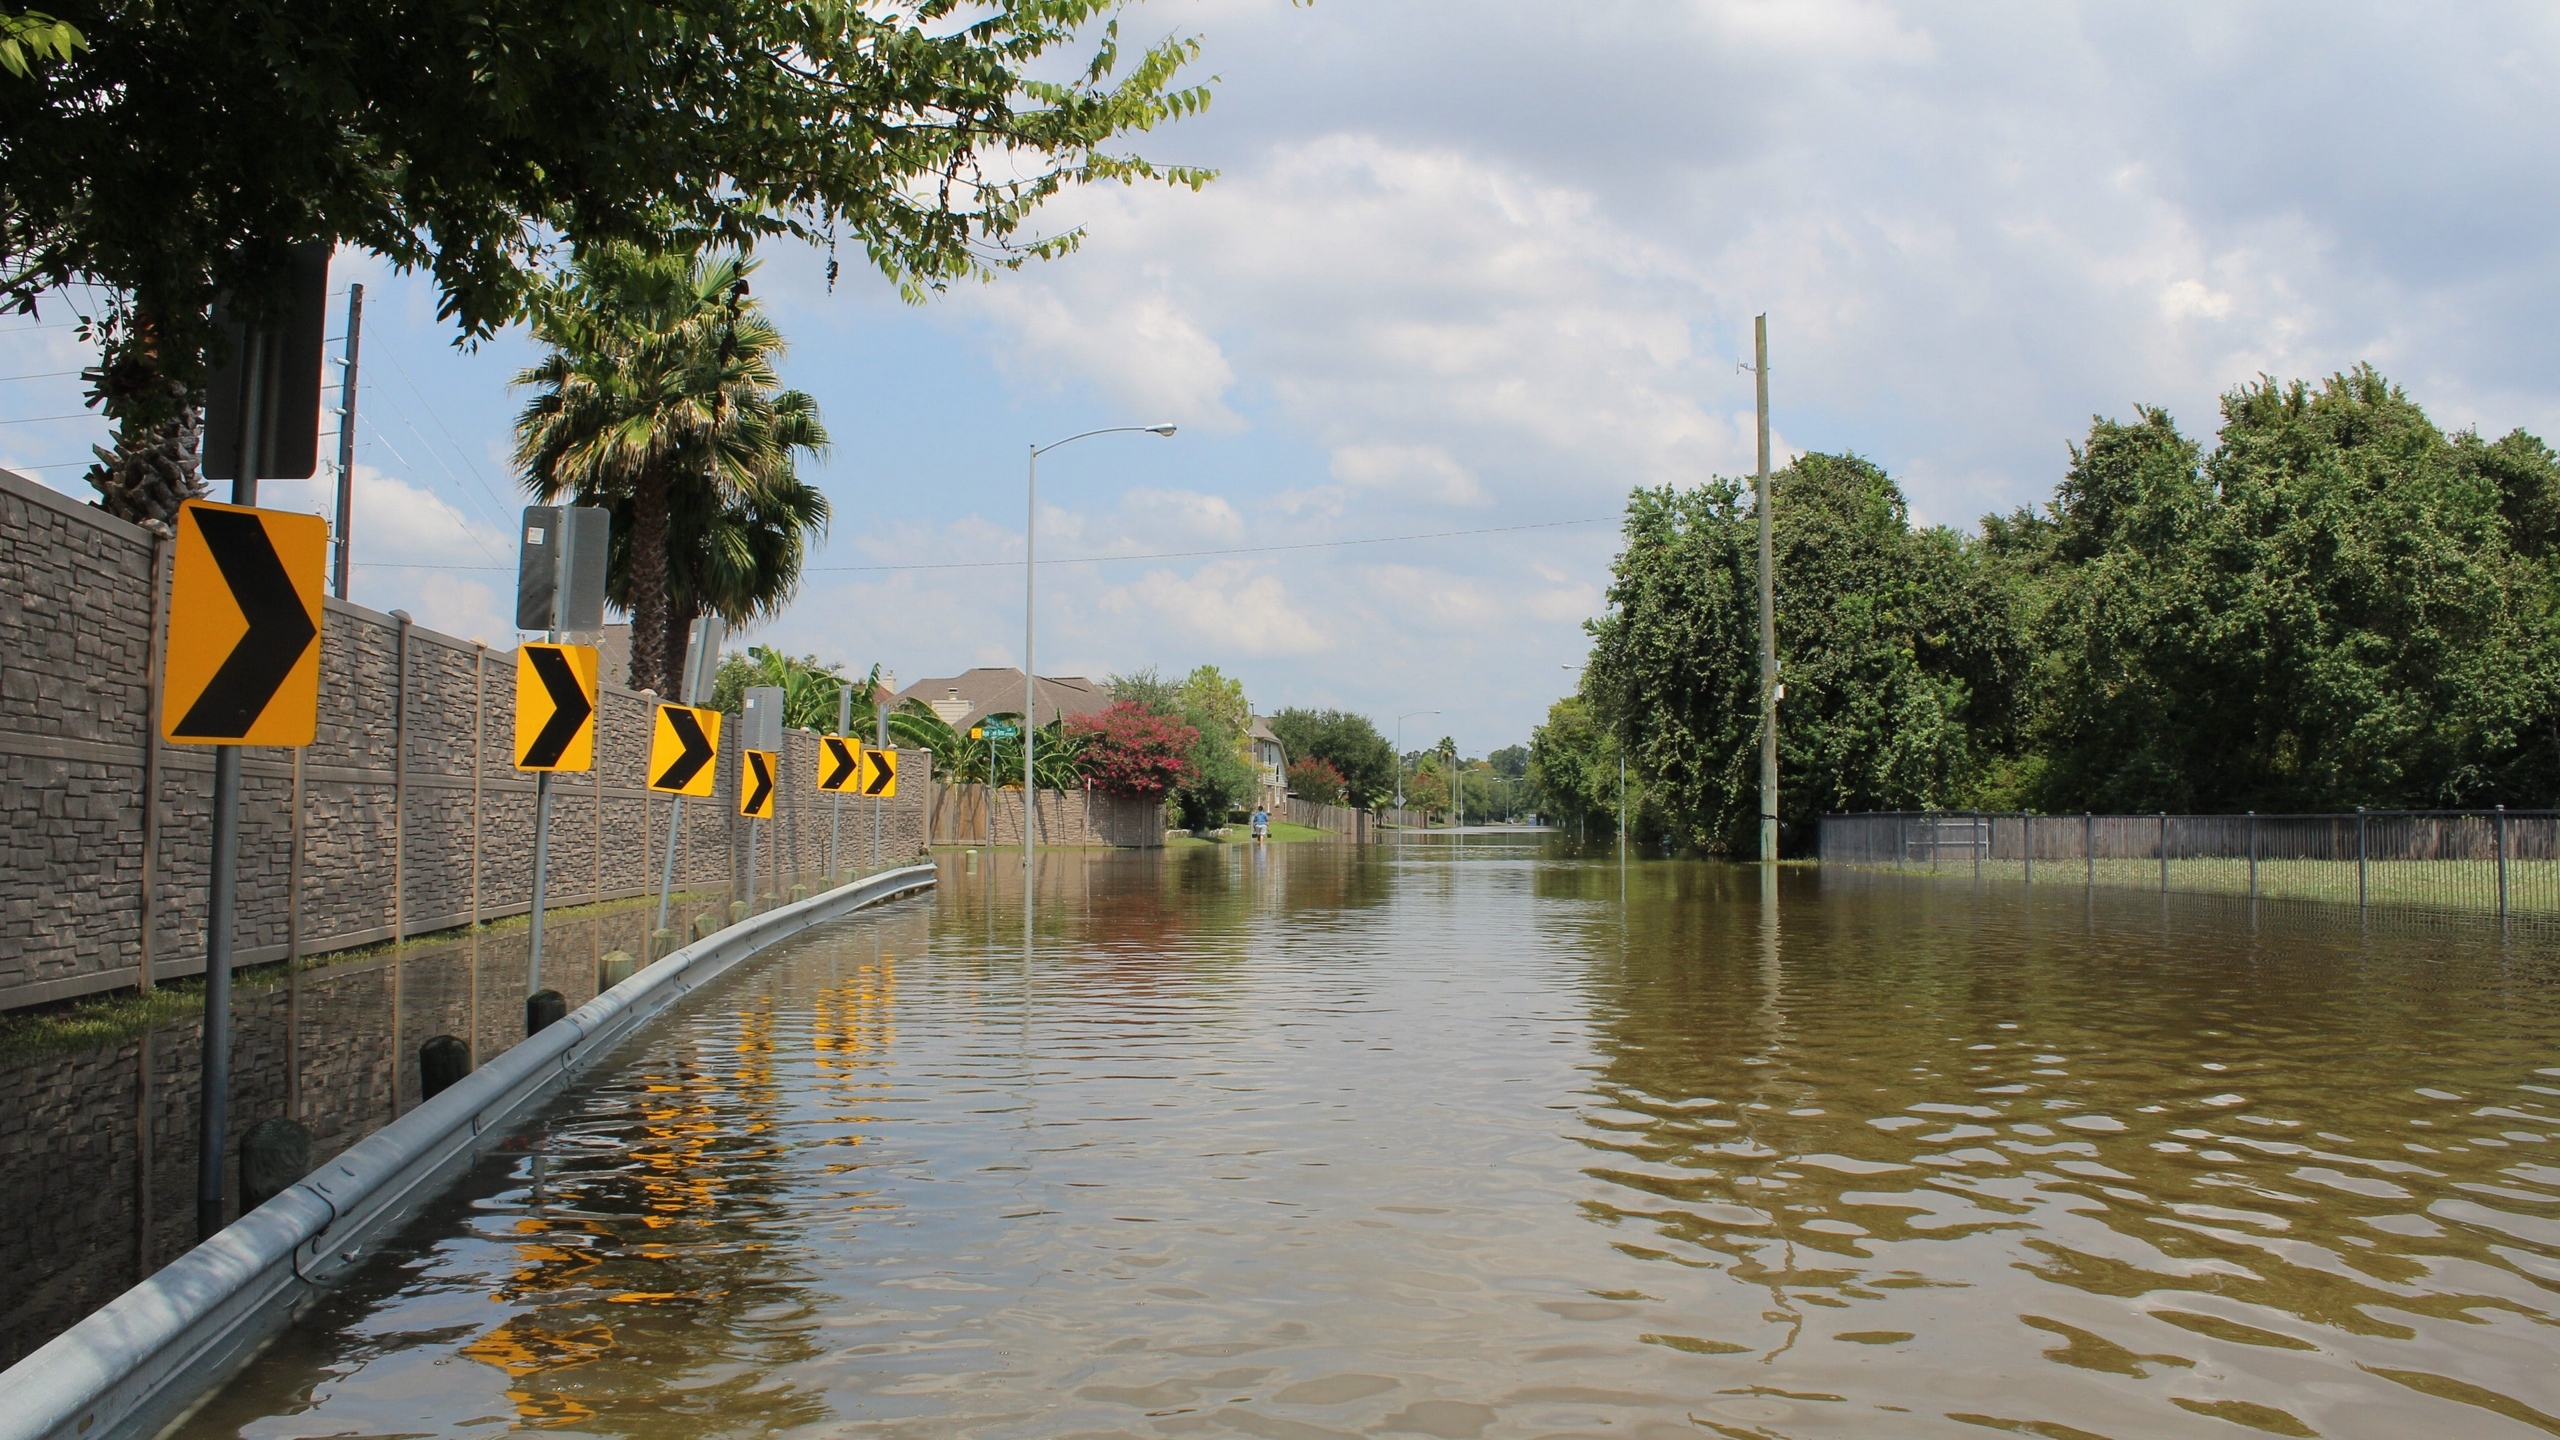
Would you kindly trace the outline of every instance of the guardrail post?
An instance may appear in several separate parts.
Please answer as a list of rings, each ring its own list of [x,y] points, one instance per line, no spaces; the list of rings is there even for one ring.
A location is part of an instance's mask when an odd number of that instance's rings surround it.
[[[1973,879],[1977,884],[1980,879],[1984,853],[1989,847],[1988,821],[1978,812],[1972,812],[1968,827],[1973,865]]]
[[[2248,896],[2254,901],[2258,896],[2258,867],[2259,855],[2257,813],[2253,810],[2248,812],[2247,829],[2248,859]]]
[[[2367,879],[2367,816],[2365,807],[2359,806],[2356,813],[2357,825],[2356,857],[2357,861],[2358,903],[2361,912],[2366,906],[2368,894]]]
[[[2021,825],[2021,847],[2024,883],[2031,886],[2032,882],[2032,827],[2031,812],[2021,810],[2019,814]]]
[[[2497,913],[2502,919],[2508,914],[2509,906],[2508,873],[2508,831],[2506,807],[2502,803],[2496,807],[2495,830],[2497,892]]]

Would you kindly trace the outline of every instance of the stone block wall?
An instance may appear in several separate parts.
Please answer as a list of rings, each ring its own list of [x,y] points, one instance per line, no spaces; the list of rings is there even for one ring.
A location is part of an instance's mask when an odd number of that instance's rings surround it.
[[[0,845],[0,1010],[202,972],[213,750],[154,742],[150,700],[157,594],[165,594],[165,558],[149,534],[64,495],[0,470]],[[428,932],[529,909],[535,779],[512,768],[515,655],[331,599],[324,614],[318,738],[300,754],[301,878],[293,884],[295,752],[244,748],[235,948],[248,965]],[[553,779],[548,896],[555,905],[654,891],[675,805],[644,787],[654,701],[610,683],[600,695],[596,770]],[[685,802],[677,858],[678,888],[740,885],[752,831],[761,877],[825,869],[830,823],[840,802],[843,869],[869,869],[872,802],[819,795],[815,736],[790,735],[778,819],[750,826],[736,815],[737,738],[725,727],[715,796]],[[902,754],[901,797],[881,806],[883,865],[921,853],[932,779],[926,752]]]

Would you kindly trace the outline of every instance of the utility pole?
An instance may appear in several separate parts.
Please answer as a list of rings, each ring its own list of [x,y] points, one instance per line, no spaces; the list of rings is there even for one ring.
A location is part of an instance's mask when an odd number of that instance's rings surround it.
[[[1756,500],[1758,531],[1761,734],[1760,775],[1760,850],[1763,863],[1774,863],[1778,857],[1777,665],[1774,617],[1774,563],[1770,452],[1767,327],[1765,314],[1755,317],[1755,374],[1757,397],[1757,451]]]
[[[352,469],[355,451],[355,431],[361,320],[364,292],[361,282],[350,285],[341,396],[335,529],[333,594],[342,601],[349,597],[350,557],[349,541],[352,511]]]

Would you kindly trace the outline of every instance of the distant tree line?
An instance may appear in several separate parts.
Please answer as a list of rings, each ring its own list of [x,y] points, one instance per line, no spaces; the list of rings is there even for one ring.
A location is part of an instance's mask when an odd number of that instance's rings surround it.
[[[1911,525],[1904,495],[1881,467],[1852,455],[1806,454],[1775,477],[1782,830],[1791,849],[1810,843],[1810,820],[1823,812],[1927,807],[2212,812],[2560,805],[2560,460],[2532,434],[2445,433],[2399,388],[2365,367],[2315,385],[2263,379],[2227,394],[2213,446],[2185,437],[2162,409],[2094,422],[2048,506],[1985,518],[1978,534]],[[1746,482],[1720,479],[1692,489],[1637,490],[1581,690],[1555,706],[1532,742],[1529,771],[1553,815],[1615,824],[1619,751],[1626,756],[1629,822],[1642,837],[1715,852],[1753,846],[1757,809],[1756,520]]]

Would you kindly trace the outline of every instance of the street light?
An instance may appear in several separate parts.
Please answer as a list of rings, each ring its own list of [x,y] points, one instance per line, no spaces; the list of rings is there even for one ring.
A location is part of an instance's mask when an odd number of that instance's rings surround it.
[[[1398,716],[1396,722],[1395,762],[1396,766],[1396,807],[1399,817],[1399,845],[1406,827],[1404,821],[1405,797],[1402,788],[1403,773],[1402,768],[1401,727],[1404,720],[1425,715],[1437,715],[1443,713],[1435,709],[1429,709]]]
[[[1026,927],[1031,907],[1031,886],[1033,866],[1033,828],[1036,815],[1036,790],[1033,777],[1033,732],[1036,727],[1036,669],[1034,661],[1035,613],[1037,459],[1048,451],[1091,436],[1113,433],[1148,433],[1171,438],[1177,431],[1171,422],[1149,426],[1115,426],[1083,432],[1046,445],[1033,445],[1029,448],[1026,525],[1025,708],[1022,716],[1023,772],[1025,813],[1022,840]]]

